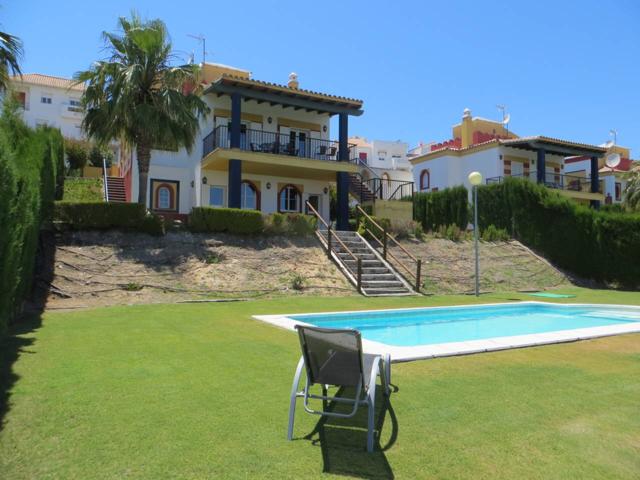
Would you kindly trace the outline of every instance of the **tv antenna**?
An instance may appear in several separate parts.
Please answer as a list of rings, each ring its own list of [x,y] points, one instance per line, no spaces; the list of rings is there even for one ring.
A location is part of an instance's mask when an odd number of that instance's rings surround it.
[[[612,135],[613,137],[614,146],[616,143],[617,145],[617,133],[618,133],[616,129],[610,129],[609,133],[611,137]]]
[[[510,114],[506,112],[506,106],[502,104],[498,104],[499,105],[496,105],[497,109],[502,112],[502,119],[501,123],[505,127],[507,134],[507,138],[509,135],[509,127],[508,127],[510,120]]]
[[[195,35],[193,34],[187,34],[187,36],[192,38],[198,41],[202,46],[202,63],[204,64],[206,60],[206,56],[208,52],[206,50],[206,37],[202,34]]]

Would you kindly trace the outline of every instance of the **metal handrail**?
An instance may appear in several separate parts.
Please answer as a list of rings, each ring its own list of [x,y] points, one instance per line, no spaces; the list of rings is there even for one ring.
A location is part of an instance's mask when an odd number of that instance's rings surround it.
[[[104,190],[104,194],[105,202],[109,202],[108,185],[108,180],[106,166],[106,160],[104,156],[102,160],[103,162],[103,176]]]
[[[355,159],[359,165],[366,168],[374,177],[372,178],[379,179],[380,179],[379,175],[374,171],[372,167],[370,167],[367,163],[363,162],[359,157]]]
[[[340,161],[340,146],[339,141],[306,136],[304,140],[295,139],[289,134],[280,132],[246,128],[241,133],[240,150],[291,156],[295,157],[327,161]],[[202,156],[204,157],[217,148],[231,148],[230,129],[227,125],[218,125],[202,139],[203,145]],[[355,151],[356,144],[349,143],[347,146],[349,162],[354,162],[356,158],[351,158]]]
[[[350,256],[350,257],[356,261],[356,272],[343,261],[343,264],[350,272],[355,279],[358,290],[362,291],[362,259],[356,256],[344,243],[339,237],[338,235],[333,235],[338,242]],[[331,254],[334,250],[332,246],[332,232],[331,227],[322,217],[312,205],[307,200],[306,204],[307,208],[327,227],[327,256],[331,259]],[[320,232],[316,230],[316,234],[321,238]]]
[[[383,239],[381,240],[369,229],[365,227],[365,231],[369,233],[383,248],[383,257],[386,261],[387,255],[391,256],[395,261],[415,279],[415,283],[414,287],[416,291],[420,291],[421,263],[421,259],[417,258],[409,252],[391,235],[370,216],[362,209],[360,205],[356,205],[356,210],[365,217],[376,227],[383,233]],[[399,259],[388,250],[387,245],[387,240],[389,239],[407,256],[416,263],[416,272],[415,274]]]

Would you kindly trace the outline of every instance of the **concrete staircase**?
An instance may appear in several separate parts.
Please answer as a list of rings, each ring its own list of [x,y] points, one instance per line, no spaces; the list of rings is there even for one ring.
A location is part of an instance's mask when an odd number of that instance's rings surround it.
[[[368,185],[363,182],[360,175],[352,172],[349,176],[349,191],[355,198],[359,199],[360,203],[364,203],[369,202],[375,200],[375,194],[371,190]]]
[[[126,202],[126,198],[124,178],[120,177],[116,177],[108,176],[107,179],[107,186],[108,198],[109,202]]]
[[[356,232],[348,231],[338,231],[332,230],[332,236],[337,236],[354,255],[362,260],[361,292],[367,296],[403,296],[416,294],[411,287],[375,249]],[[334,237],[331,244],[332,248],[332,256],[352,283],[357,286],[357,280],[354,274],[357,270],[357,262]],[[327,241],[327,230],[318,230],[318,235],[326,249]]]

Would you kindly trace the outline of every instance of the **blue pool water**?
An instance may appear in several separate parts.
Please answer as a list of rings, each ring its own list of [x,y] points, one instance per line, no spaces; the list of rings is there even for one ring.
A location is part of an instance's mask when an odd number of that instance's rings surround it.
[[[292,315],[288,318],[325,328],[351,328],[359,330],[365,339],[396,346],[408,346],[425,345],[540,333],[640,322],[640,309],[631,307],[566,305],[560,306],[549,304],[512,304],[500,305],[460,307],[442,307],[434,308],[344,313]]]

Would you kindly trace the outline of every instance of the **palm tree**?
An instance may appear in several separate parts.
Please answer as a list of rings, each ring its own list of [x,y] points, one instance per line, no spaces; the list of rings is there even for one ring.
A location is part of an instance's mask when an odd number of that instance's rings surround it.
[[[199,95],[198,67],[194,65],[171,66],[174,56],[165,24],[161,20],[142,21],[135,12],[130,18],[120,17],[119,22],[121,33],[104,32],[103,36],[110,54],[108,58],[94,63],[89,70],[78,72],[75,77],[78,83],[85,82],[86,86],[83,99],[86,112],[82,127],[89,136],[101,143],[119,140],[136,150],[139,176],[139,191],[138,202],[144,204],[147,194],[147,182],[152,148],[161,147],[175,149],[184,147],[190,152],[199,128],[199,117],[209,112],[208,107]]]
[[[628,172],[626,176],[627,182],[624,193],[625,193],[625,197],[624,202],[626,206],[632,210],[640,211],[640,167],[636,167],[629,172]]]
[[[22,41],[17,37],[4,32],[0,32],[0,91],[4,90],[7,88],[9,80],[9,72],[14,75],[21,75],[21,71],[19,65],[19,61],[23,53]]]

